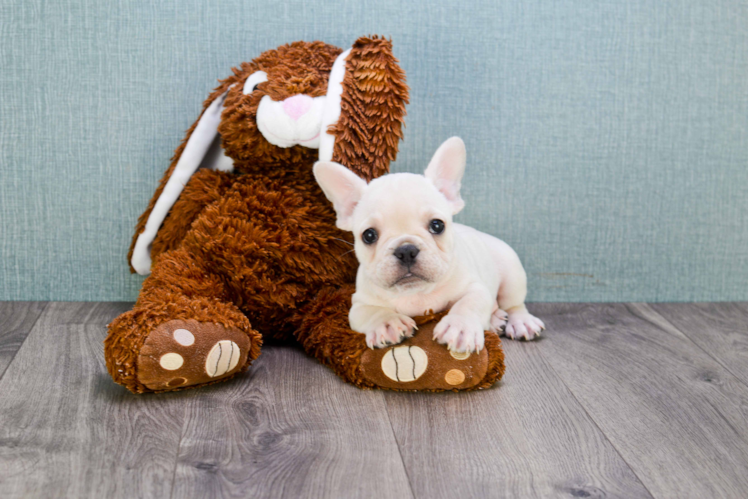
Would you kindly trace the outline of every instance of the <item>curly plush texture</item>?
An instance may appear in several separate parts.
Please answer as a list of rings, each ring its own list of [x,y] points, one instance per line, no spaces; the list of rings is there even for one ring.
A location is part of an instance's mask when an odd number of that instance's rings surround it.
[[[361,375],[360,358],[366,348],[364,336],[350,330],[347,320],[357,265],[351,234],[336,228],[334,210],[314,180],[312,168],[319,152],[298,145],[285,149],[267,142],[255,124],[260,100],[266,95],[276,102],[301,93],[314,97],[326,95],[331,67],[343,50],[320,42],[295,42],[266,52],[250,62],[242,64],[212,92],[204,104],[203,113],[218,96],[226,95],[218,129],[226,155],[234,160],[234,173],[198,169],[188,182],[167,215],[151,247],[152,265],[134,308],[111,322],[104,348],[108,371],[114,380],[136,393],[153,391],[138,380],[138,356],[150,332],[170,320],[194,320],[245,333],[251,344],[246,363],[236,372],[244,371],[259,356],[263,340],[298,340],[304,348],[346,380],[360,387],[375,387]],[[408,95],[405,77],[391,51],[391,42],[382,38],[365,36],[357,40],[347,57],[339,120],[329,130],[335,137],[333,158],[367,180],[386,173],[399,148]],[[139,218],[128,257],[130,262],[135,244],[198,123],[187,131],[144,214]],[[244,82],[255,71],[265,71],[269,78],[248,95],[243,92]],[[501,376],[503,364],[485,376],[487,385]],[[486,339],[494,357],[503,355],[497,341]]]
[[[388,172],[390,161],[395,161],[399,141],[403,138],[402,125],[405,114],[403,103],[408,103],[408,89],[405,83],[405,75],[388,49],[390,41],[376,38],[360,38],[354,45],[346,61],[350,69],[344,78],[340,120],[328,130],[337,137],[333,157],[344,161],[338,161],[368,181]],[[387,129],[388,133],[372,135],[369,130]]]

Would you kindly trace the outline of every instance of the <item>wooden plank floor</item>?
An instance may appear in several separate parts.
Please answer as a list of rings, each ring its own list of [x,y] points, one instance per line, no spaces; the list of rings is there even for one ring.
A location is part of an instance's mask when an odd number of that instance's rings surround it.
[[[294,347],[266,347],[250,372],[227,383],[179,393],[137,396],[114,384],[105,372],[102,343],[108,321],[132,305],[123,303],[0,303],[0,497],[681,497],[748,497],[748,304],[533,304],[530,309],[549,325],[548,335],[534,343],[504,341],[508,369],[503,381],[494,388],[473,393],[426,394],[360,390],[343,383],[333,373]]]

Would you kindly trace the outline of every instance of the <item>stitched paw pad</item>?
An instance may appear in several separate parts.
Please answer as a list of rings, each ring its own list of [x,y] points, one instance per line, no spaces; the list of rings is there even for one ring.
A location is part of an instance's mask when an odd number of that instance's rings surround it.
[[[366,349],[361,358],[361,372],[364,378],[378,387],[402,390],[455,390],[468,389],[479,384],[488,371],[488,352],[484,349],[480,352],[457,352],[446,347],[433,339],[435,326],[443,314],[415,319],[419,330],[412,337],[405,340],[397,346],[380,349]]]
[[[172,320],[161,325],[148,335],[138,358],[138,380],[151,390],[161,391],[202,384],[233,375],[245,365],[250,347],[250,341],[246,334],[236,329],[228,329],[214,323],[201,323],[194,320]]]

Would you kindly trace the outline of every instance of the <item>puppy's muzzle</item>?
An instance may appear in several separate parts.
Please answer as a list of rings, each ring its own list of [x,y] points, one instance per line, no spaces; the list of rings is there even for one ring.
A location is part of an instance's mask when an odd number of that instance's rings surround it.
[[[398,259],[399,264],[408,268],[414,264],[417,256],[419,253],[419,249],[415,246],[411,244],[405,244],[407,245],[402,245],[396,248],[394,252],[394,256]]]

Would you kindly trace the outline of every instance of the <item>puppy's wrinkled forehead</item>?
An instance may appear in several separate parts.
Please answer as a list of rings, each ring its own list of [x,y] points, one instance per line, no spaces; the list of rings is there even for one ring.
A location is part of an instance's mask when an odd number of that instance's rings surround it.
[[[375,218],[389,227],[393,227],[399,223],[406,225],[415,218],[440,214],[446,216],[451,213],[448,202],[431,181],[420,175],[408,173],[396,173],[375,179],[370,182],[361,200],[355,210],[354,217],[357,223],[363,223]]]

